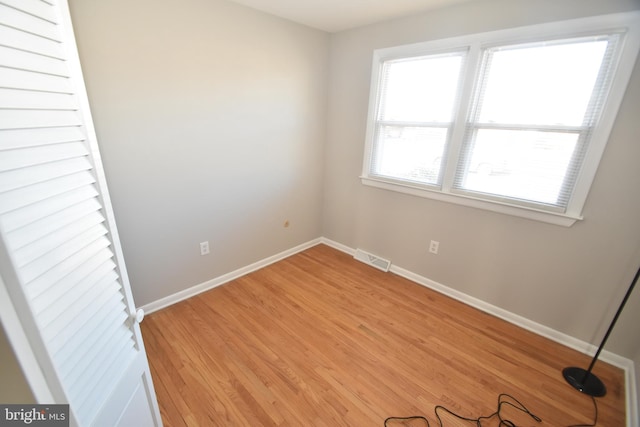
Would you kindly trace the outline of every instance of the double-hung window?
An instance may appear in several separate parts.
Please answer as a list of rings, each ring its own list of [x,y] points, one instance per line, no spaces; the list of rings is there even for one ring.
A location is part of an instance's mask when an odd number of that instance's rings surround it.
[[[473,35],[379,50],[374,53],[374,60],[362,183],[383,188],[570,226],[580,215],[630,76],[640,44],[640,12],[632,12]]]

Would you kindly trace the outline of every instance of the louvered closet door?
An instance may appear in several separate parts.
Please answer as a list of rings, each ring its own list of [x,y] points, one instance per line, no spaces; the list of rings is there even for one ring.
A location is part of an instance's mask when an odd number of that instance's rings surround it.
[[[4,286],[39,366],[25,368],[42,370],[54,403],[70,403],[72,426],[159,426],[161,422],[123,260],[100,161],[81,75],[66,2],[34,0],[0,0],[0,258]]]

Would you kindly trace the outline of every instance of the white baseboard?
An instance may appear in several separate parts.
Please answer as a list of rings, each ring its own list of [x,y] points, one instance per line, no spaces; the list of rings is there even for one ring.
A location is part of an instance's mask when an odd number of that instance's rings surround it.
[[[498,307],[397,266],[392,263],[390,271],[409,280],[443,294],[537,334],[586,354],[594,355],[598,347]],[[326,238],[320,237],[247,266],[202,283],[140,307],[147,313],[151,313],[216,287],[314,246],[321,243],[351,255],[355,255],[355,249]],[[639,426],[637,390],[634,362],[628,359],[603,349],[599,359],[622,369],[625,373],[625,386],[627,427]]]
[[[493,315],[515,325],[556,342],[588,355],[593,356],[597,350],[596,346],[533,321],[446,286],[442,284],[392,264],[389,271],[416,283],[429,288],[489,314]],[[599,359],[623,370],[625,374],[625,386],[627,427],[637,427],[639,422],[638,413],[637,385],[633,361],[604,349],[600,354]],[[322,243],[353,256],[356,250],[325,238],[320,238]]]
[[[223,275],[178,292],[145,305],[141,306],[145,313],[149,314],[204,292],[250,273],[293,255],[318,244],[322,242],[322,238],[318,238],[279,253],[244,267]]]
[[[436,282],[396,266],[392,264],[390,271],[398,275],[450,297],[522,328],[583,353],[593,356],[597,350],[596,346],[523,317]],[[626,417],[628,427],[638,426],[637,387],[633,361],[603,349],[598,360],[606,362],[623,370],[625,375]]]
[[[321,236],[320,243],[321,243],[348,254],[352,256],[354,256],[356,251],[355,249],[349,247],[329,239],[322,237]]]
[[[626,402],[626,409],[627,427],[640,426],[640,418],[638,404],[638,384],[636,380],[635,369],[635,365],[633,361],[627,359],[628,363],[625,369],[625,396],[627,397]]]

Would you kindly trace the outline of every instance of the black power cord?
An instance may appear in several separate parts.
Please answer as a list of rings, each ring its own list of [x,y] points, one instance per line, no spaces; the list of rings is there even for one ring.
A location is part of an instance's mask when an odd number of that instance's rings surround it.
[[[481,422],[496,417],[499,419],[499,427],[518,427],[514,422],[503,417],[502,412],[503,406],[510,406],[526,414],[538,423],[543,420],[534,414],[524,405],[514,397],[505,393],[501,393],[498,398],[497,411],[487,416],[481,416],[477,418],[470,418],[459,415],[455,413],[443,406],[438,405],[434,408],[434,412],[437,419],[439,427],[444,427],[441,417],[439,412],[445,412],[461,420],[476,423],[476,427],[482,427]],[[420,420],[424,421],[427,427],[431,427],[429,421],[425,416],[394,417],[387,417],[384,422],[384,427],[390,427],[388,423],[392,421],[403,421]],[[567,427],[592,427],[596,426],[598,417],[597,401],[592,396],[595,412],[594,420],[592,424],[586,424],[572,425]]]
[[[593,423],[589,424],[582,424],[567,426],[570,427],[595,427],[597,423],[598,419],[598,408],[596,399],[592,396],[591,395],[591,399],[593,403],[594,409],[594,419]]]

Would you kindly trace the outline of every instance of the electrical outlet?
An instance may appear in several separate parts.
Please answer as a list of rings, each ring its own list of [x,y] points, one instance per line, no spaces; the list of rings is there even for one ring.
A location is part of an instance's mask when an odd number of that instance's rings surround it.
[[[200,251],[201,255],[206,255],[210,253],[209,244],[208,240],[200,243]]]
[[[430,241],[429,252],[430,252],[434,254],[438,254],[439,248],[439,242],[434,240],[432,240]]]

